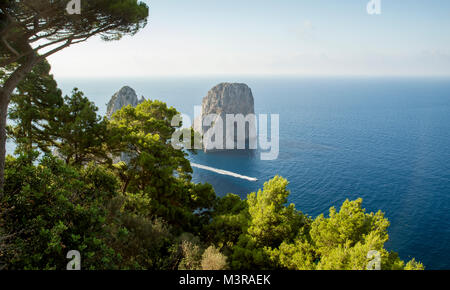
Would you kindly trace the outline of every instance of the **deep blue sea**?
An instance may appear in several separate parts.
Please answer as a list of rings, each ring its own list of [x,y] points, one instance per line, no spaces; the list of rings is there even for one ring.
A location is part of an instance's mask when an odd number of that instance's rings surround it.
[[[106,112],[106,104],[112,95],[124,85],[132,86],[139,96],[163,100],[183,113],[193,116],[193,105],[201,105],[202,99],[213,86],[221,82],[244,82],[253,90],[256,113],[280,114],[280,157],[273,161],[261,161],[258,153],[254,157],[231,154],[200,154],[188,157],[196,163],[222,169],[257,178],[259,182],[251,182],[194,168],[194,181],[211,183],[219,195],[231,192],[243,197],[263,186],[263,182],[278,174],[288,179],[291,193],[289,201],[296,204],[298,209],[314,217],[321,213],[327,214],[331,206],[339,207],[345,199],[364,198],[363,206],[369,211],[382,210],[390,221],[388,249],[397,251],[404,260],[414,257],[424,263],[427,269],[450,269],[450,78],[286,78],[252,77],[231,77],[124,79],[58,80],[60,86],[66,94],[76,86],[98,105],[101,113]]]

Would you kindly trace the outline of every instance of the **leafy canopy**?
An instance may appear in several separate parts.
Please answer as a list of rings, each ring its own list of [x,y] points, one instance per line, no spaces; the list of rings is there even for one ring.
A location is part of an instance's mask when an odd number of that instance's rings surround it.
[[[95,35],[99,35],[105,40],[116,40],[127,34],[133,35],[147,24],[148,8],[145,3],[135,0],[96,0],[82,1],[82,13],[78,15],[68,15],[66,11],[68,0],[26,0],[14,1],[1,1],[0,8],[1,21],[0,26],[0,36],[2,40],[2,45],[0,51],[1,57],[0,66],[2,67],[17,62],[21,63],[23,59],[38,53],[44,58],[72,44],[84,41]]]

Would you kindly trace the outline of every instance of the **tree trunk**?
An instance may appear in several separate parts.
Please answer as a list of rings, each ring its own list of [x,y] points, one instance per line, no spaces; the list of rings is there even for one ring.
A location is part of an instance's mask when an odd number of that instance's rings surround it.
[[[0,156],[0,197],[2,197],[4,193],[3,191],[4,187],[4,175],[6,155],[6,135],[7,115],[8,107],[12,94],[17,86],[32,69],[34,65],[41,59],[35,54],[26,59],[26,61],[15,70],[8,78],[0,89]]]
[[[6,156],[6,130],[7,114],[7,110],[9,102],[8,98],[7,98],[2,90],[1,92],[0,90],[0,198],[3,197],[4,179],[5,160]]]

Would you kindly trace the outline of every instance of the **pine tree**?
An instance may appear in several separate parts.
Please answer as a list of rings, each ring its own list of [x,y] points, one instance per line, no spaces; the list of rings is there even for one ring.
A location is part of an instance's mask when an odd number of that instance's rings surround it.
[[[148,7],[145,3],[135,0],[92,0],[83,2],[83,13],[79,15],[67,15],[66,8],[68,4],[66,0],[23,0],[19,1],[11,0],[1,0],[0,5],[0,35],[1,39],[0,46],[0,93],[0,196],[3,188],[4,178],[4,170],[6,154],[6,133],[8,108],[13,92],[26,75],[31,72],[34,66],[46,58],[74,44],[81,43],[96,35],[107,41],[120,39],[125,35],[134,35],[147,24]]]
[[[75,88],[70,96],[64,97],[64,104],[55,110],[54,118],[49,119],[47,134],[53,138],[53,144],[56,148],[59,155],[64,159],[66,163],[78,166],[82,165],[90,161],[102,162],[112,164],[104,145],[108,142],[107,121],[105,118],[101,118],[97,113],[98,109],[88,98],[84,96],[84,93]]]
[[[174,148],[172,141],[172,135],[178,128],[172,126],[172,119],[179,114],[174,108],[168,107],[164,102],[147,100],[136,107],[127,106],[116,112],[112,117],[109,130],[110,138],[114,140],[120,140],[120,149],[131,159],[126,161],[115,164],[116,171],[122,181],[122,193],[141,193],[151,199],[152,214],[163,218],[168,222],[186,229],[198,225],[199,217],[205,217],[204,209],[211,208],[215,198],[211,185],[195,184],[191,182],[192,169],[184,151]],[[194,214],[195,210],[200,212]]]
[[[8,137],[12,138],[16,144],[16,152],[29,152],[33,150],[39,149],[44,152],[50,152],[52,143],[52,138],[49,132],[49,120],[54,119],[56,112],[63,104],[62,91],[58,89],[57,84],[50,72],[50,64],[45,60],[36,65],[33,69],[18,86],[16,93],[12,96],[11,107],[9,113],[9,117],[15,124],[8,127]]]

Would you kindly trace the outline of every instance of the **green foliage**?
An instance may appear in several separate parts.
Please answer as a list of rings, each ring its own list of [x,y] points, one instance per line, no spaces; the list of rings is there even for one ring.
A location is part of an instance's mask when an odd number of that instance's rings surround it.
[[[115,268],[119,261],[110,247],[106,244],[104,224],[108,214],[103,205],[114,196],[117,184],[115,177],[109,172],[102,168],[89,166],[78,172],[52,157],[44,157],[37,166],[29,164],[30,156],[21,156],[16,159],[11,157],[7,159],[8,164],[6,174],[5,191],[15,194],[7,194],[1,201],[2,212],[1,217],[2,228],[6,235],[11,237],[6,241],[12,246],[12,250],[7,251],[2,255],[8,259],[7,269],[64,269],[67,262],[65,255],[69,250],[77,250],[81,252],[84,268]]]
[[[61,91],[57,88],[57,84],[50,72],[50,66],[47,61],[42,61],[31,71],[17,87],[17,92],[12,96],[9,118],[14,121],[14,125],[8,127],[8,135],[16,142],[16,153],[27,152],[38,149],[43,152],[50,153],[53,147],[57,149],[57,154],[65,160],[67,164],[71,164],[79,166],[93,160],[98,162],[111,163],[106,148],[108,143],[111,148],[115,143],[108,139],[107,121],[97,115],[98,108],[84,96],[83,92],[75,88],[70,96],[62,97]]]
[[[6,269],[64,269],[68,261],[64,255],[70,250],[80,250],[83,269],[173,269],[177,262],[173,250],[174,238],[168,225],[159,219],[148,218],[145,211],[146,200],[138,196],[131,197],[118,194],[119,181],[110,170],[92,163],[80,169],[67,165],[53,157],[45,157],[35,166],[28,162],[31,157],[21,156],[16,159],[11,157],[8,160],[6,184],[6,190],[15,194],[6,196],[1,202],[2,209],[1,219],[2,229],[7,239],[0,255],[8,261]]]
[[[268,247],[260,247],[253,237],[247,234],[242,234],[239,238],[238,242],[234,247],[230,258],[231,262],[231,268],[234,270],[249,270],[253,269],[264,270],[271,270],[276,269],[276,265],[271,261],[270,257],[270,253],[272,249]]]
[[[425,268],[423,264],[415,260],[415,258],[414,258],[411,260],[405,265],[404,270],[425,270]]]
[[[288,181],[281,177],[277,176],[264,184],[264,188],[256,193],[249,194],[247,198],[248,210],[248,226],[239,239],[237,244],[233,247],[232,262],[232,267],[240,269],[272,269],[276,267],[271,261],[270,257],[272,251],[285,241],[290,241],[294,238],[305,223],[306,219],[301,212],[298,212],[293,204],[285,206],[290,192],[287,189]]]
[[[28,152],[37,149],[49,153],[52,139],[48,132],[49,121],[54,118],[57,108],[61,107],[63,103],[62,93],[53,77],[50,73],[50,64],[45,60],[36,65],[33,69],[19,84],[16,91],[11,100],[11,106],[9,112],[9,118],[14,121],[14,125],[8,127],[8,136],[16,142],[16,152]]]
[[[248,225],[248,208],[247,203],[238,196],[233,194],[229,194],[222,198],[219,198],[215,201],[210,222],[205,225],[203,231],[206,241],[224,249],[224,250],[228,252],[238,240],[240,235],[245,232]]]
[[[317,267],[320,269],[362,269],[368,264],[367,253],[372,250],[381,252],[381,259],[386,261],[389,254],[383,247],[388,238],[387,230],[389,223],[381,212],[366,214],[362,206],[362,198],[351,202],[346,200],[338,213],[333,206],[330,210],[328,219],[321,215],[313,222],[310,233],[311,237],[317,249],[317,253],[321,255],[321,260]]]
[[[159,101],[153,101],[147,100],[136,107],[128,106],[123,108],[115,113],[112,117],[110,129],[117,136],[122,137],[121,151],[130,155],[130,161],[127,165],[128,176],[123,180],[129,187],[144,189],[147,185],[148,179],[148,175],[159,176],[173,180],[175,178],[172,173],[176,171],[182,179],[189,180],[192,170],[189,163],[185,158],[185,154],[180,150],[174,149],[171,145],[171,137],[175,130],[171,125],[171,119],[179,113],[173,108],[168,108],[166,104]],[[161,180],[161,183],[165,183],[170,180]]]
[[[0,109],[1,113],[0,128],[0,195],[4,195],[4,178],[6,151],[6,134],[8,106],[14,91],[27,74],[31,72],[34,66],[50,56],[72,45],[85,41],[94,36],[99,36],[105,41],[121,39],[125,35],[133,35],[147,25],[148,7],[145,3],[135,0],[92,0],[83,2],[83,12],[75,15],[67,15],[66,8],[68,4],[66,0],[31,0],[11,1],[0,1],[0,34],[1,38],[0,51]],[[30,121],[27,122],[26,132],[31,132]],[[78,156],[75,152],[75,163],[82,163]],[[23,138],[24,133],[18,130],[17,134]],[[28,142],[28,151],[33,145]],[[25,113],[29,116],[32,115],[30,111]]]
[[[20,1],[1,1],[0,6],[0,32],[4,40],[0,48],[0,55],[3,63],[10,64],[30,54],[30,44],[38,40],[42,41],[39,48],[35,49],[37,53],[51,44],[64,47],[84,40],[94,35],[98,35],[105,40],[117,40],[126,35],[133,35],[147,25],[148,7],[145,3],[135,0],[92,0],[83,2],[81,15],[66,15],[67,0],[22,0]]]
[[[329,218],[325,218],[322,214],[312,223],[311,236],[315,243],[320,253],[326,255],[331,250],[343,245],[353,246],[358,242],[364,239],[371,233],[382,243],[386,242],[388,239],[387,229],[390,223],[384,217],[383,213],[380,211],[375,214],[366,214],[364,209],[361,207],[362,203],[362,198],[351,202],[346,200],[338,213],[333,206],[329,212]]]
[[[303,238],[299,238],[292,243],[283,242],[277,249],[273,249],[270,253],[270,259],[278,263],[279,267],[285,268],[291,270],[314,270],[316,267],[316,262],[318,258],[314,246],[309,243],[308,241]]]
[[[422,264],[411,261],[405,266],[396,253],[389,252],[383,247],[388,238],[387,230],[389,223],[381,212],[367,214],[362,207],[362,198],[354,201],[345,200],[338,213],[334,207],[330,208],[329,218],[319,215],[312,223],[309,232],[305,232],[297,237],[294,243],[283,243],[278,250],[272,251],[272,259],[277,260],[281,266],[291,269],[362,270],[366,268],[371,259],[367,254],[371,251],[375,251],[380,254],[381,269],[418,269],[423,268]]]
[[[263,191],[259,190],[257,193],[252,193],[248,195],[247,202],[249,206],[250,222],[248,233],[256,241],[259,246],[276,247],[282,242],[294,238],[298,230],[304,224],[304,218],[301,212],[298,212],[293,204],[285,206],[288,197],[290,193],[287,189],[288,181],[281,177],[277,176],[265,183]]]
[[[92,160],[108,163],[109,158],[105,149],[108,139],[107,124],[107,120],[103,119],[97,115],[98,108],[87,98],[86,98],[82,92],[75,88],[72,92],[71,96],[65,96],[63,105],[56,109],[55,117],[48,121],[48,134],[53,137],[53,144],[57,149],[59,155],[63,157],[67,164],[79,166]]]
[[[206,244],[214,245],[218,247],[226,258],[232,255],[234,246],[238,243],[239,238],[242,234],[242,233],[247,231],[249,218],[247,202],[242,200],[239,196],[233,194],[229,194],[221,198],[217,198],[211,211],[211,218],[208,222],[204,222],[202,233],[202,237]]]
[[[387,230],[389,223],[381,212],[367,214],[362,207],[362,199],[351,201],[345,201],[338,212],[332,206],[328,219],[321,215],[312,220],[296,210],[293,205],[286,205],[289,192],[286,188],[288,184],[286,180],[277,176],[264,184],[264,189],[249,195],[247,199],[248,210],[242,207],[236,212],[224,213],[214,217],[210,225],[217,229],[221,226],[225,228],[230,225],[232,220],[236,221],[236,213],[247,219],[247,226],[241,226],[242,233],[239,235],[237,243],[233,243],[231,249],[231,265],[233,269],[280,269],[301,270],[326,269],[347,270],[366,269],[371,259],[367,254],[373,250],[380,254],[380,269],[422,269],[423,265],[413,260],[406,264],[398,258],[398,254],[384,250],[384,245],[388,238]],[[229,204],[228,209],[239,203],[233,196],[229,196],[230,201],[223,200],[221,204]],[[222,238],[221,234],[216,234],[216,239]],[[233,239],[237,236],[237,231],[232,237],[226,236]],[[238,231],[239,227],[233,228]],[[223,222],[217,225],[218,221]]]
[[[120,151],[130,158],[127,162],[119,162],[115,167],[122,182],[122,193],[135,192],[146,196],[153,211],[149,214],[161,217],[170,224],[180,227],[184,230],[191,230],[195,227],[200,227],[200,219],[206,215],[205,209],[212,207],[215,195],[210,185],[196,184],[191,182],[192,169],[189,162],[186,158],[186,153],[172,146],[172,135],[177,129],[171,126],[172,119],[179,114],[174,108],[168,108],[164,102],[147,100],[136,107],[127,106],[118,111],[113,115],[110,123],[109,132],[118,140]]]
[[[161,219],[151,219],[142,215],[128,212],[124,209],[126,201],[119,198],[116,202],[115,206],[110,210],[114,219],[109,221],[108,230],[109,239],[108,243],[121,258],[120,262],[116,266],[121,269],[138,269],[143,270],[147,269],[168,270],[174,269],[176,266],[178,255],[177,256],[176,242],[170,226]]]

